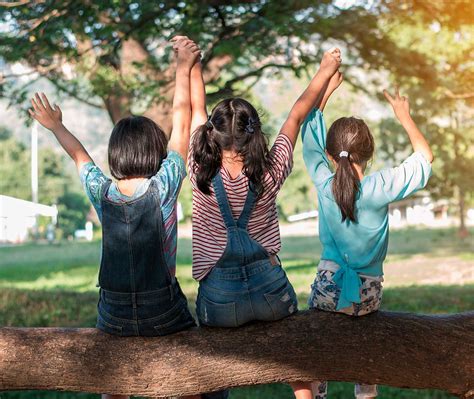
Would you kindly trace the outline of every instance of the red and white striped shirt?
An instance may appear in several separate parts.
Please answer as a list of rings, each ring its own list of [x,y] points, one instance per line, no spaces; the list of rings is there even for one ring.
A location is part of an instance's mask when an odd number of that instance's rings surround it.
[[[278,192],[291,171],[293,163],[293,147],[287,136],[283,134],[279,134],[269,153],[271,161],[271,170],[267,171],[264,181],[264,191],[255,206],[249,221],[248,227],[249,235],[265,248],[271,256],[279,252],[281,245],[276,199]],[[197,187],[195,174],[193,172],[194,161],[192,152],[189,154],[189,175],[193,190],[193,215],[192,236],[193,258],[193,277],[197,280],[201,280],[210,272],[224,252],[227,242],[226,228],[212,186],[210,195],[203,194]],[[242,211],[247,196],[249,184],[248,178],[242,173],[237,177],[233,179],[225,168],[221,168],[220,172],[234,218],[237,219]]]

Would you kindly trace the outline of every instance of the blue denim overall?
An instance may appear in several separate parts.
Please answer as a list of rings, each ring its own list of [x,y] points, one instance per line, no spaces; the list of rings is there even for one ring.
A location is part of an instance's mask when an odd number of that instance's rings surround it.
[[[135,199],[121,203],[112,202],[105,197],[112,181],[103,185],[101,202],[103,238],[102,243],[102,256],[99,275],[100,296],[98,304],[98,313],[97,328],[108,333],[121,336],[160,336],[174,333],[195,325],[187,306],[187,301],[175,278],[171,276],[164,258],[163,249],[164,228],[161,211],[159,192],[156,182],[152,180],[146,193]]]
[[[227,230],[227,244],[223,254],[211,271],[204,279],[200,281],[197,302],[197,313],[200,324],[217,327],[236,327],[255,320],[272,321],[281,319],[297,311],[297,299],[293,288],[287,278],[286,274],[278,262],[272,262],[271,258],[263,246],[250,237],[247,229],[248,223],[257,199],[256,194],[251,185],[241,214],[238,219],[234,220],[220,173],[217,173],[212,182],[217,201]]]

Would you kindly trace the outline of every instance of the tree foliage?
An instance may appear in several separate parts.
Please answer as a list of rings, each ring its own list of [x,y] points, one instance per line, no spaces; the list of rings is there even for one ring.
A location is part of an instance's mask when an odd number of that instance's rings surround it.
[[[393,13],[387,25],[387,31],[397,38],[400,46],[413,49],[424,57],[431,70],[431,79],[425,79],[417,74],[407,77],[394,76],[402,85],[403,92],[408,93],[416,120],[429,139],[435,156],[433,167],[434,173],[429,186],[430,192],[435,198],[454,198],[457,203],[461,232],[466,233],[464,220],[467,203],[472,203],[474,191],[472,180],[474,165],[474,33],[472,27],[474,8],[471,2],[464,1],[450,2],[426,2],[413,0],[393,4]],[[389,156],[404,154],[399,150],[409,145],[406,136],[400,134],[390,121],[385,120],[381,124],[385,148]]]
[[[170,50],[166,41],[177,33],[187,34],[200,43],[204,50],[203,63],[210,100],[245,93],[260,77],[288,70],[298,74],[312,66],[322,55],[321,45],[328,40],[345,45],[350,50],[345,60],[347,66],[346,77],[357,84],[357,79],[349,73],[352,66],[365,70],[387,69],[399,74],[410,75],[416,70],[428,75],[429,69],[422,58],[410,49],[401,49],[395,40],[382,29],[379,22],[380,13],[385,11],[383,1],[369,7],[362,2],[347,9],[339,8],[335,0],[316,2],[308,0],[285,2],[273,0],[247,1],[205,1],[187,2],[179,1],[153,2],[141,0],[65,1],[44,0],[40,2],[22,1],[0,9],[0,20],[7,28],[0,35],[0,52],[8,63],[20,62],[28,65],[32,70],[25,73],[36,79],[44,76],[61,92],[73,96],[90,105],[106,109],[114,122],[128,113],[144,113],[157,121],[167,130],[170,126],[170,102],[173,91],[173,73]],[[18,73],[6,73],[3,79],[2,92],[12,103],[25,105],[26,93],[31,80],[21,84],[18,80]]]

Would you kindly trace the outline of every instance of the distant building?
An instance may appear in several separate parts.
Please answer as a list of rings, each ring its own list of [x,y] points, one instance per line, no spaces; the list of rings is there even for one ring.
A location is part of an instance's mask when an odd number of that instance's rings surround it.
[[[420,193],[406,199],[390,204],[389,209],[389,222],[391,227],[401,227],[413,225],[424,225],[432,227],[443,227],[451,225],[456,221],[448,214],[449,200],[443,200],[433,201],[429,195],[424,195]]]
[[[55,225],[58,212],[56,206],[49,206],[35,203],[4,195],[0,195],[0,243],[22,243],[28,239],[28,234],[35,225],[37,216],[51,217]]]

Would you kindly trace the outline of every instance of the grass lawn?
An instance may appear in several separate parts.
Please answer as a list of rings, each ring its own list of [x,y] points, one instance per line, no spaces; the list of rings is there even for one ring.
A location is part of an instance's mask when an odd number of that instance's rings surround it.
[[[97,293],[96,283],[100,253],[100,242],[86,243],[65,243],[54,245],[30,245],[0,248],[0,326],[94,326],[96,313]],[[410,229],[391,232],[389,254],[385,267],[385,286],[383,304],[384,309],[429,313],[448,313],[474,310],[474,244],[472,239],[459,240],[452,229],[421,230]],[[317,237],[290,237],[283,240],[282,260],[289,277],[294,285],[300,301],[300,308],[306,308],[306,301],[321,249]],[[193,309],[198,286],[191,277],[191,249],[189,239],[180,239],[177,275]],[[280,384],[233,389],[231,399],[258,398],[288,398],[293,396],[288,387]],[[434,391],[403,390],[381,386],[380,398],[450,398],[446,394]],[[0,392],[0,399],[23,398],[96,398],[97,395],[46,392]],[[352,398],[353,384],[330,383],[329,398]]]

